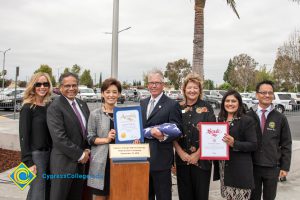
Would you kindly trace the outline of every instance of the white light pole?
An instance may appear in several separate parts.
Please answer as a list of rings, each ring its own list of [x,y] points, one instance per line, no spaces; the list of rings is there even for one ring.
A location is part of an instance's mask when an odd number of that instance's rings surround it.
[[[112,34],[112,47],[111,66],[111,77],[116,78],[118,78],[118,39],[119,21],[119,0],[114,0],[113,3],[113,15]]]
[[[11,48],[8,49],[4,51],[0,51],[1,52],[3,52],[3,63],[2,78],[2,90],[4,90],[5,75],[4,73],[5,71],[5,56],[7,51],[11,50]]]

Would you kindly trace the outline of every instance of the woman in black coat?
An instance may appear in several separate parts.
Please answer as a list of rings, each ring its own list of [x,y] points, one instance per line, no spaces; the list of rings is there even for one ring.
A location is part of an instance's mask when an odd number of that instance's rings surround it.
[[[200,122],[215,122],[216,120],[213,109],[208,102],[202,100],[202,89],[200,76],[195,74],[189,74],[184,81],[182,89],[185,99],[181,104],[183,123],[183,135],[176,141],[174,141],[174,145],[176,152],[175,156],[176,164],[177,182],[179,198],[181,200],[208,200],[210,183],[212,162],[207,160],[200,160],[199,137],[199,131],[197,125]]]
[[[220,113],[219,116],[219,121],[229,122],[229,134],[223,137],[223,141],[229,145],[229,160],[225,161],[220,161],[215,166],[214,180],[220,179],[221,185],[221,193],[222,197],[227,199],[242,200],[250,199],[251,191],[254,187],[253,168],[251,153],[257,149],[257,140],[255,130],[255,122],[249,117],[245,115],[245,113],[242,102],[242,98],[238,92],[234,90],[229,90],[224,96],[222,100]]]

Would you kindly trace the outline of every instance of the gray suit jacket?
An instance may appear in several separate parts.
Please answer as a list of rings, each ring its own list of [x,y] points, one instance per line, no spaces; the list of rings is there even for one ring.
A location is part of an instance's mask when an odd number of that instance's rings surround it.
[[[108,144],[94,145],[94,141],[96,137],[102,138],[106,138],[110,129],[110,119],[103,113],[102,109],[99,108],[91,112],[88,123],[88,136],[87,136],[89,144],[92,145],[91,150],[91,155],[89,173],[90,176],[87,182],[88,186],[102,190],[103,190],[104,185],[104,181],[106,162],[110,162],[107,160],[108,154]]]
[[[48,126],[53,142],[53,148],[51,153],[50,162],[50,169],[51,173],[59,174],[68,173],[76,173],[77,171],[78,160],[82,156],[84,149],[88,148],[87,142],[82,133],[81,127],[77,117],[71,106],[67,100],[64,96],[60,96],[52,102],[47,111],[47,122]],[[86,103],[78,99],[76,100],[87,122],[89,114],[89,110]]]

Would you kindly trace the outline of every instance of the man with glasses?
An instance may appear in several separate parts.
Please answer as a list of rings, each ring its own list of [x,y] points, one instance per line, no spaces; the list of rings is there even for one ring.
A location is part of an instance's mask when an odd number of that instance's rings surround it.
[[[175,137],[169,137],[163,133],[156,127],[165,123],[171,123],[176,125],[180,129],[182,123],[180,106],[176,101],[169,98],[163,93],[164,85],[162,72],[159,70],[153,70],[148,73],[148,88],[152,96],[141,101],[143,124],[144,128],[152,127],[151,132],[153,139],[145,139],[145,143],[149,143],[151,156],[149,161],[150,163],[149,192],[149,199],[152,200],[156,199],[159,200],[171,200],[172,195],[171,192],[171,170],[174,154],[172,141]]]
[[[258,105],[254,106],[248,113],[248,115],[254,118],[256,122],[256,131],[258,143],[258,149],[253,154],[253,160],[254,168],[253,166],[255,187],[252,191],[251,198],[253,200],[260,200],[262,195],[264,200],[273,200],[276,196],[278,178],[283,178],[287,176],[290,167],[291,159],[291,150],[292,142],[290,128],[286,117],[275,109],[272,101],[274,97],[273,82],[266,80],[257,84],[256,89],[256,97],[259,101]]]
[[[76,200],[81,200],[84,183],[85,179],[73,178],[76,174],[82,175],[87,173],[85,164],[88,162],[90,150],[89,151],[86,138],[87,132],[87,122],[89,115],[89,110],[86,103],[76,98],[78,91],[78,84],[79,80],[77,75],[69,72],[68,73],[62,74],[59,79],[60,88],[61,95],[52,102],[47,111],[47,122],[53,142],[53,146],[50,159],[50,173],[55,175],[62,176],[51,180],[50,200],[58,200],[56,199],[64,200],[69,199]],[[66,177],[69,173],[70,177]]]

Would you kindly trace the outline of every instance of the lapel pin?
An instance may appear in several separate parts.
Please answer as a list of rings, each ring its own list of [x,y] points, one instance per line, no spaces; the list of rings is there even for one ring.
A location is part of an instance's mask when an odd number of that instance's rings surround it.
[[[161,108],[161,105],[159,105],[159,108]]]

